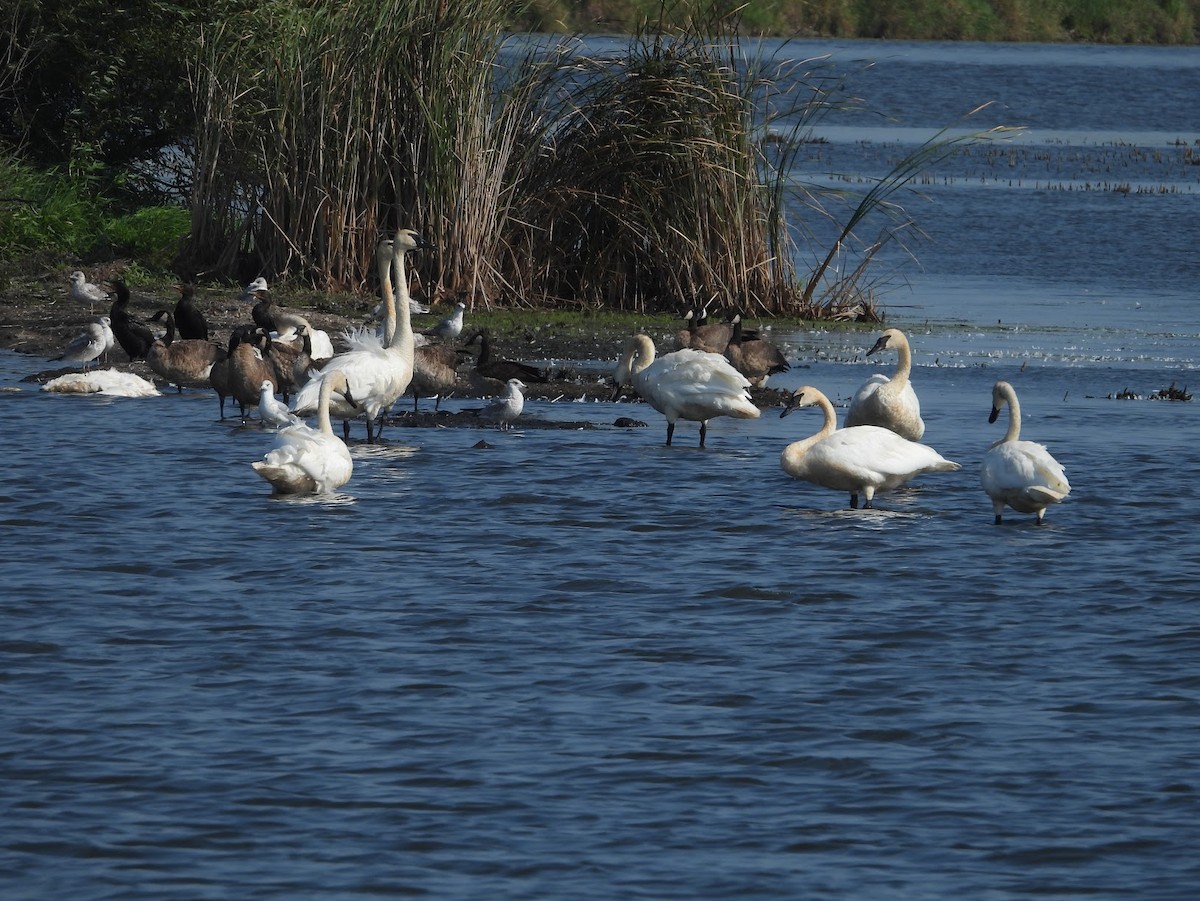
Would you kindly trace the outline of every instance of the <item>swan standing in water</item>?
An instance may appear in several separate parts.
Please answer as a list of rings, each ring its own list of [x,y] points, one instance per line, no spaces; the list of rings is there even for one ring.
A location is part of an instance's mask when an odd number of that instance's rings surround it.
[[[995,382],[992,393],[992,407],[988,422],[995,423],[1002,407],[1006,402],[1010,408],[1008,429],[1004,437],[992,444],[984,457],[981,470],[982,486],[992,500],[996,524],[1001,524],[1003,510],[1006,505],[1019,512],[1036,514],[1037,524],[1042,525],[1046,506],[1063,501],[1071,490],[1064,469],[1043,445],[1019,439],[1021,423],[1020,405],[1014,388],[1003,380]]]
[[[666,446],[671,446],[676,422],[680,419],[700,422],[699,448],[705,446],[708,419],[716,417],[758,418],[761,411],[752,403],[748,390],[750,382],[721,355],[689,349],[674,351],[656,359],[656,351],[652,340],[642,333],[628,339],[623,357],[614,373],[617,390],[628,383],[654,408],[665,415],[667,420]]]
[[[350,480],[353,470],[353,461],[345,443],[333,433],[330,420],[330,404],[335,391],[342,394],[344,403],[354,404],[345,373],[337,371],[322,379],[317,407],[318,425],[315,429],[302,422],[282,429],[277,434],[276,445],[262,460],[251,464],[257,473],[273,485],[274,493],[291,495],[333,492]]]
[[[367,441],[372,444],[376,438],[375,422],[406,391],[412,378],[415,347],[408,302],[407,279],[404,260],[407,252],[432,247],[412,229],[402,229],[393,240],[382,239],[377,247],[376,260],[385,308],[384,338],[369,330],[359,330],[353,337],[353,349],[335,356],[299,390],[292,408],[295,413],[311,412],[316,406],[323,381],[336,372],[344,373],[355,403],[350,403],[339,395],[331,399],[331,414],[344,421],[344,436],[348,438],[349,420],[365,414],[367,423]],[[391,273],[394,264],[402,284],[394,295]]]
[[[872,508],[875,493],[890,490],[925,472],[946,472],[960,469],[960,464],[947,460],[930,447],[905,439],[889,429],[868,425],[837,429],[836,415],[832,404],[822,392],[809,385],[796,390],[781,414],[781,418],[800,407],[819,406],[824,414],[823,428],[809,438],[789,444],[781,454],[781,468],[792,477],[829,488],[851,492],[850,507],[857,508],[859,492],[865,496],[864,508]]]
[[[911,441],[919,441],[924,434],[925,426],[921,417],[919,401],[909,379],[912,367],[910,346],[905,336],[900,330],[892,328],[885,331],[867,353],[867,357],[893,347],[898,353],[897,367],[891,379],[881,373],[871,376],[858,390],[852,400],[845,419],[845,427],[872,425],[886,428]]]

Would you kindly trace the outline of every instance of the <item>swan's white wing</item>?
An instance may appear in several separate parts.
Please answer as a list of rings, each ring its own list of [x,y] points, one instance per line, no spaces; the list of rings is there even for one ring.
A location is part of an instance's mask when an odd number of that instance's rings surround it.
[[[903,438],[888,429],[872,426],[858,426],[837,431],[813,447],[809,454],[847,472],[855,472],[877,483],[895,483],[896,479],[906,480],[922,472],[958,470],[960,465],[944,458],[932,448]]]
[[[1044,446],[1030,441],[1010,441],[997,444],[985,454],[981,472],[981,479],[987,493],[995,497],[1027,497],[1031,500],[1045,499],[1049,503],[1058,502],[1070,492],[1070,486],[1063,468]]]

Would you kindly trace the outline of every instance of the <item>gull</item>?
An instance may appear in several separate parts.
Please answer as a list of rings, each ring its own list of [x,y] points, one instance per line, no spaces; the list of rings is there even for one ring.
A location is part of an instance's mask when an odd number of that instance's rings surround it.
[[[98,302],[108,303],[109,299],[108,293],[98,285],[88,282],[84,273],[78,270],[69,275],[71,298],[77,301],[89,303],[89,314],[94,313],[94,304]]]

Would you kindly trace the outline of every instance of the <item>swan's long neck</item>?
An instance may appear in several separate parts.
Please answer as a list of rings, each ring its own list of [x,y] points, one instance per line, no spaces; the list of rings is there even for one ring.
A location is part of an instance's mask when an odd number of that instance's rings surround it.
[[[390,345],[394,338],[397,326],[395,301],[391,277],[392,258],[383,246],[377,250],[377,269],[380,282],[381,299],[384,305],[384,330],[383,341],[384,345]]]
[[[784,468],[790,471],[800,468],[804,458],[812,447],[834,433],[837,428],[836,414],[831,402],[822,394],[815,399],[815,403],[820,406],[824,417],[822,428],[807,438],[791,443],[785,447],[782,453],[782,461]]]
[[[1010,410],[1008,427],[1003,442],[1012,442],[1018,440],[1021,427],[1021,414],[1020,405],[1017,397],[1015,391],[1008,387],[1002,392],[1008,403]]]
[[[912,364],[911,348],[905,336],[899,335],[896,346],[898,357],[898,362],[891,382],[898,387],[907,383],[910,379]]]
[[[652,364],[656,358],[656,350],[652,341],[643,337],[631,353],[629,364],[629,370],[632,376],[636,376]]]
[[[323,378],[321,382],[317,413],[318,431],[327,436],[333,436],[333,432],[330,417],[330,407],[335,379],[331,378]]]
[[[395,300],[393,305],[396,311],[396,332],[387,346],[397,349],[404,355],[411,359],[415,353],[415,340],[411,324],[410,298],[405,264],[406,250],[397,243],[394,253],[393,262],[395,270]]]

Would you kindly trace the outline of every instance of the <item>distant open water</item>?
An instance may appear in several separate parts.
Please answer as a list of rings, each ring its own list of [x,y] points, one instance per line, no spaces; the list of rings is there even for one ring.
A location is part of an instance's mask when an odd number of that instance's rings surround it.
[[[271,445],[264,432],[218,422],[211,392],[135,400],[50,396],[18,381],[45,361],[0,352],[0,407],[5,465],[0,471],[0,692],[0,891],[7,898],[321,898],[404,895],[456,898],[1191,898],[1200,882],[1200,637],[1196,522],[1200,420],[1196,404],[1107,398],[1194,382],[1200,351],[1190,258],[1168,253],[1136,261],[1156,278],[1111,288],[1102,259],[1125,253],[1124,206],[1076,218],[1067,241],[1032,241],[1029,267],[961,270],[960,249],[940,225],[910,297],[900,291],[891,320],[910,333],[929,443],[964,467],[878,499],[876,511],[848,510],[843,494],[792,481],[778,467],[781,448],[820,427],[815,410],[711,424],[708,451],[697,451],[695,424],[681,424],[667,450],[662,417],[642,405],[529,402],[526,415],[597,423],[583,431],[386,429],[387,447],[354,446],[356,473],[341,495],[321,500],[274,500],[248,465]],[[1027,438],[1045,443],[1066,466],[1074,490],[1041,527],[1011,511],[999,528],[978,482],[979,459],[1005,426],[986,422],[997,377],[1018,387]],[[786,336],[795,368],[772,385],[812,384],[843,401],[867,375],[895,363],[862,359],[873,335],[817,330]],[[1031,192],[955,190],[968,206],[991,205],[996,223],[1016,220]],[[923,77],[954,84],[949,60],[914,68],[912,94]],[[1057,47],[1037,80],[1049,94],[1068,64]],[[646,420],[647,430],[611,427],[622,414]]]

